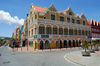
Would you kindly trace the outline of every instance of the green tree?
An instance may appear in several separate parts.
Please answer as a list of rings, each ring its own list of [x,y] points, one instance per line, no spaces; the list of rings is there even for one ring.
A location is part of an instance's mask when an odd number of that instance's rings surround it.
[[[88,48],[88,42],[85,41],[82,45],[85,50],[85,53]]]

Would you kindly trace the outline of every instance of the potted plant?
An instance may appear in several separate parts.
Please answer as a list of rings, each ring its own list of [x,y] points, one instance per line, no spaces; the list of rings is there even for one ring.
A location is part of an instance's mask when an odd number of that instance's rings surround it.
[[[82,56],[90,56],[90,52],[86,50],[88,49],[88,43],[85,41],[82,45],[85,50],[86,51],[82,51]]]

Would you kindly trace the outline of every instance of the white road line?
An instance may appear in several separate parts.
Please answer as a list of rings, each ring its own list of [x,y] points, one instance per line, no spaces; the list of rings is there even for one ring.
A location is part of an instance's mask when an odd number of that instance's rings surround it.
[[[68,54],[68,53],[64,55],[64,59],[69,62],[77,66],[87,66],[79,63],[78,63],[71,59],[67,56]]]

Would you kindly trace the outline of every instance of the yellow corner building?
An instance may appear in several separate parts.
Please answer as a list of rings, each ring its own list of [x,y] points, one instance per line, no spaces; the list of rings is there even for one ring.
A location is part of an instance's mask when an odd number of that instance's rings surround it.
[[[87,37],[91,35],[91,27],[87,25],[87,20],[84,14],[76,15],[72,10],[70,6],[68,9],[67,9],[63,11],[60,11],[55,8],[53,4],[52,3],[50,7],[44,7],[33,5],[31,5],[30,11],[28,16],[27,14],[26,24],[24,24],[24,27],[27,27],[27,30],[25,29],[27,35],[24,35],[27,37],[28,41],[28,46],[31,47],[35,48],[36,49],[44,49],[61,48],[74,47],[78,47],[85,41],[90,41],[90,38]]]

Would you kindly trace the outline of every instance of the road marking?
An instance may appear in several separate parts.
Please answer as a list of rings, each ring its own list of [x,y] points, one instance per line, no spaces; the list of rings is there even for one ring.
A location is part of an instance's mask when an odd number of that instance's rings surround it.
[[[68,53],[64,55],[64,59],[69,62],[77,66],[87,66],[79,63],[78,63],[71,59],[67,56],[68,54]]]

